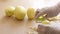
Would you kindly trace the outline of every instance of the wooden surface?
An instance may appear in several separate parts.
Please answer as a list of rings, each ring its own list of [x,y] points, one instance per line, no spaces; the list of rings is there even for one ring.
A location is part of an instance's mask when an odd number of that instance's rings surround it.
[[[7,1],[3,0],[4,1],[0,0],[0,34],[28,34],[26,33],[28,29],[29,31],[29,26],[32,26],[34,22],[33,20],[31,21],[30,21],[26,18],[22,21],[20,21],[13,17],[6,17],[5,12],[5,8],[9,6],[14,6],[15,7],[17,5],[23,5],[26,9],[29,5],[30,4],[25,1],[28,1],[29,3],[29,0],[5,0]],[[27,4],[26,5],[26,3],[27,3]]]
[[[0,0],[0,34],[28,34],[27,31],[31,30],[29,28],[34,25],[36,25],[34,21],[32,20],[28,20],[27,17],[22,21],[17,20],[17,19],[12,16],[13,17],[6,17],[5,12],[5,8],[9,6],[14,6],[14,7],[18,5],[21,5],[25,7],[26,8],[27,8],[33,5],[33,2],[36,0]],[[37,6],[40,7],[40,5],[38,6],[36,2],[36,8]]]

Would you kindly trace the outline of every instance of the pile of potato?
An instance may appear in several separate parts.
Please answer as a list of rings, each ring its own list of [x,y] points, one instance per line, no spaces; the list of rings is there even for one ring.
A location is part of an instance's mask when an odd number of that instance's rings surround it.
[[[10,16],[15,15],[13,16],[20,20],[23,20],[25,17],[27,13],[28,19],[33,19],[35,14],[35,9],[33,8],[32,7],[27,9],[22,6],[18,6],[14,7],[10,6],[9,8],[8,6],[5,10],[6,16],[12,17]]]

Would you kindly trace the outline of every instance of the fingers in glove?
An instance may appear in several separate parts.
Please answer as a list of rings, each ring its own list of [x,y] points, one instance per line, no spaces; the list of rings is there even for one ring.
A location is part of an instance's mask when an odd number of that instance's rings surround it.
[[[37,9],[35,14],[35,18],[37,18],[38,14],[40,13],[40,9]]]
[[[38,18],[41,16],[45,16],[44,17],[46,16],[43,14],[47,14],[45,12],[41,12],[35,17]]]
[[[48,32],[49,26],[47,25],[41,24],[39,25],[38,26],[38,30],[37,28],[38,34],[46,34],[47,30]]]
[[[47,12],[47,10],[46,12],[47,8],[43,8],[41,9],[37,9],[36,13],[35,18],[39,18],[39,17],[44,15],[48,13]],[[46,16],[44,16],[44,17],[45,17]]]

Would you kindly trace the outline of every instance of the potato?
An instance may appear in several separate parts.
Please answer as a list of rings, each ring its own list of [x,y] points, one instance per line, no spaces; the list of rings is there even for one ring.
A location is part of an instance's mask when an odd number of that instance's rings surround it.
[[[26,9],[22,6],[16,6],[14,13],[14,15],[17,19],[22,20],[23,20],[26,14]]]
[[[34,19],[35,13],[35,9],[33,8],[29,8],[28,7],[27,12],[28,19]]]
[[[57,20],[57,17],[51,17],[53,18],[48,18],[48,20],[53,21]]]
[[[49,21],[48,20],[44,20],[43,22],[42,20],[42,24],[49,24]]]
[[[14,13],[15,8],[11,6],[9,8],[8,6],[5,10],[6,15],[8,16],[12,16]]]

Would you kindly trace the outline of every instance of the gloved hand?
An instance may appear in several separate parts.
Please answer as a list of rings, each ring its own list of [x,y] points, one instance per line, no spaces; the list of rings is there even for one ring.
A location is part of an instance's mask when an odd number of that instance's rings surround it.
[[[37,32],[38,30],[38,34],[60,34],[60,24],[55,23],[57,24],[53,23],[50,25],[39,24],[38,27]]]
[[[35,18],[37,18],[45,14],[48,14],[44,17],[47,18],[45,19],[57,16],[60,12],[60,2],[54,6],[42,8],[43,9],[37,9],[36,11]]]

